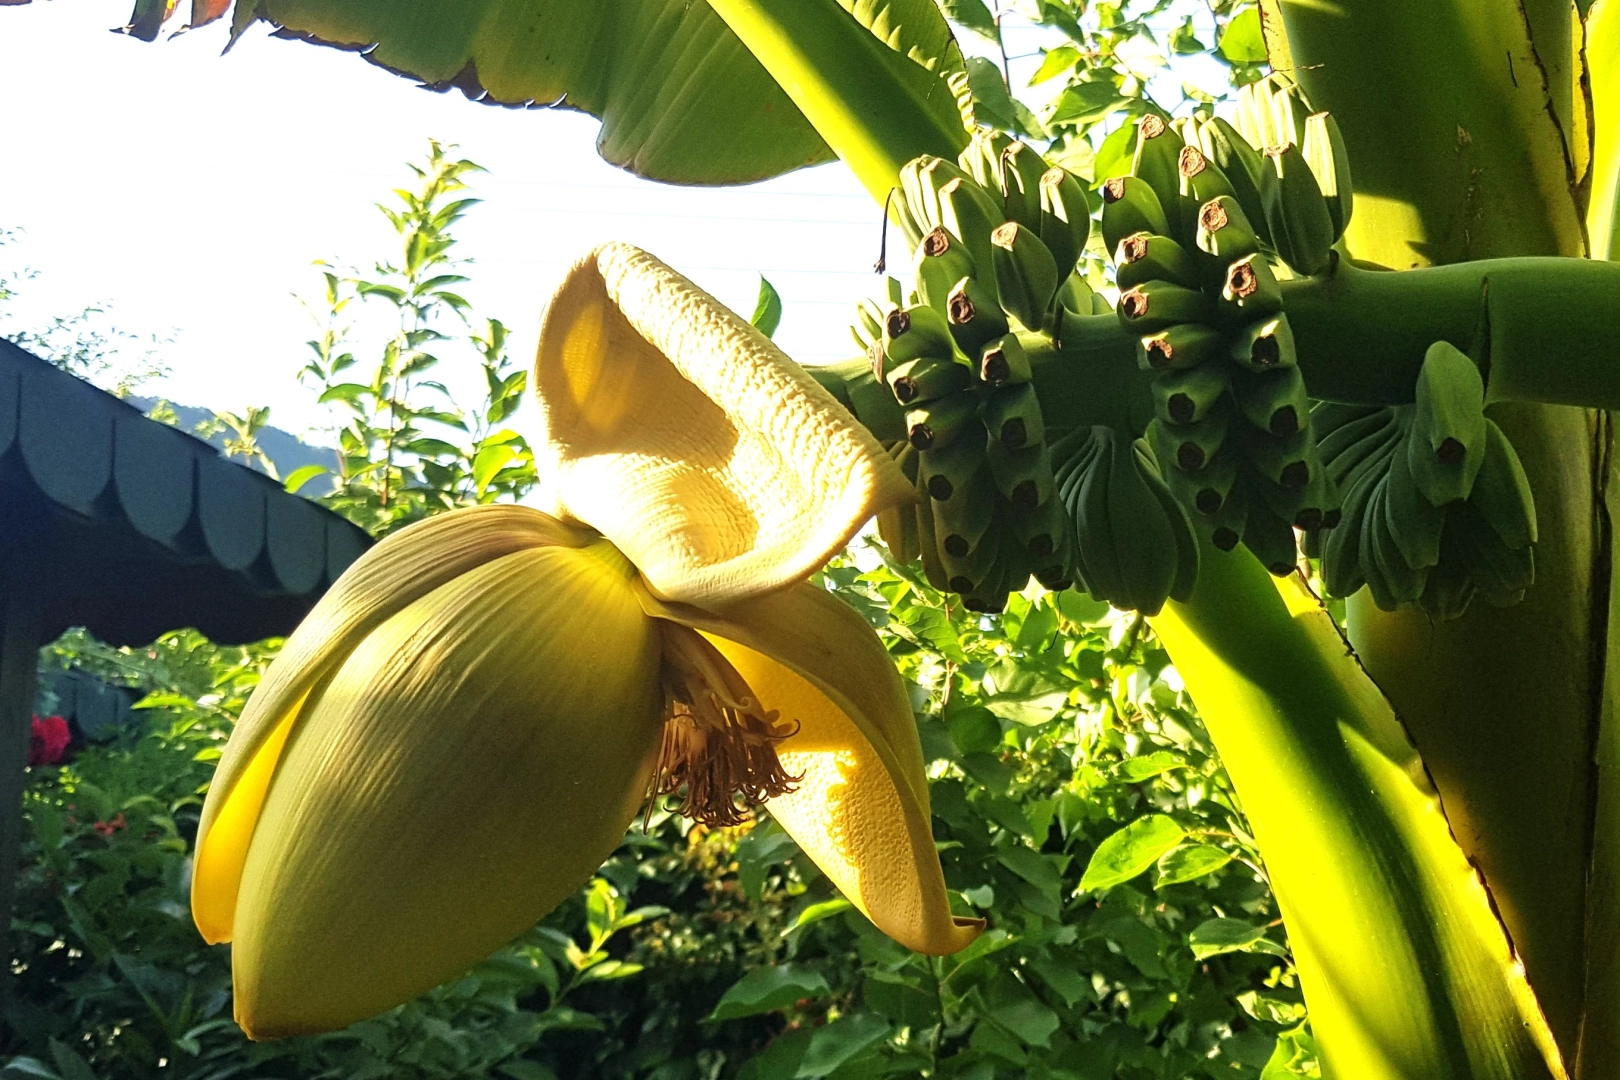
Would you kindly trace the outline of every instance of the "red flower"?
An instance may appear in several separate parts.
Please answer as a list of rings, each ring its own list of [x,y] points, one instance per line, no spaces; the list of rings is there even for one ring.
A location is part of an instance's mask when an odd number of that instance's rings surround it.
[[[92,826],[95,832],[104,837],[110,837],[115,832],[128,826],[122,811],[109,822],[97,821]]]
[[[61,760],[71,738],[71,733],[65,719],[59,716],[40,717],[36,715],[32,718],[28,766],[54,765]]]

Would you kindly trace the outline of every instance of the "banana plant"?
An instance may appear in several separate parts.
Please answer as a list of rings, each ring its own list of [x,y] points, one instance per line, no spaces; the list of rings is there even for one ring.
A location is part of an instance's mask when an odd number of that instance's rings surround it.
[[[814,374],[882,442],[918,492],[916,505],[887,507],[879,524],[893,551],[987,610],[1035,572],[1048,587],[1076,586],[1148,613],[1204,715],[1249,813],[1289,930],[1326,1076],[1357,1079],[1611,1077],[1620,1073],[1620,818],[1611,644],[1613,408],[1620,405],[1620,371],[1609,360],[1620,314],[1620,268],[1607,261],[1620,225],[1620,0],[1357,0],[1259,5],[1273,76],[1245,92],[1237,125],[1140,112],[1129,175],[1103,178],[1101,232],[1123,291],[1115,308],[1072,273],[1095,225],[1071,178],[1013,139],[977,130],[962,57],[932,0],[651,0],[607,13],[581,0],[483,0],[450,8],[424,0],[238,0],[232,31],[266,19],[284,34],[355,49],[385,67],[495,103],[553,102],[602,117],[602,156],[649,178],[734,184],[841,157],[916,247],[918,293],[861,314],[867,356]],[[1294,573],[1296,526],[1334,593],[1348,594],[1348,642]],[[152,39],[174,5],[141,2],[128,30]],[[223,0],[194,0],[192,24],[226,16]]]

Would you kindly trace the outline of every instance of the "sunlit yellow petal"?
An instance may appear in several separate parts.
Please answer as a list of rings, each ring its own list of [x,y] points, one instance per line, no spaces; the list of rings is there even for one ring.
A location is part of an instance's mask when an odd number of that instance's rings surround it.
[[[396,1005],[464,970],[524,930],[580,886],[616,847],[641,804],[659,737],[658,634],[629,589],[635,571],[605,543],[584,549],[546,547],[515,552],[467,571],[396,613],[356,646],[330,680],[313,691],[281,755],[248,852],[234,922],[233,971],[238,1022],[256,1038],[336,1028]]]
[[[804,775],[795,792],[769,800],[767,808],[834,883],[883,931],[912,950],[943,955],[966,947],[982,930],[982,921],[953,918],[933,839],[926,777],[915,722],[901,680],[875,632],[846,604],[811,584],[801,585],[731,605],[720,615],[643,599],[648,610],[702,630],[740,672],[768,710],[778,710],[782,721],[799,723],[799,731],[777,747],[786,771]]]
[[[237,887],[262,800],[288,729],[304,700],[366,634],[417,599],[472,568],[513,552],[541,546],[580,546],[589,535],[534,510],[515,506],[486,506],[441,515],[394,534],[363,554],[336,582],[294,632],[243,711],[213,779],[199,826],[193,892],[193,914],[202,933],[209,942],[229,941]],[[215,823],[227,809],[231,825],[215,844],[212,835]]]
[[[862,426],[767,338],[657,259],[626,244],[607,244],[576,264],[551,302],[543,326],[534,379],[546,433],[541,445],[554,510],[590,524],[620,547],[664,598],[712,606],[803,579],[844,546],[863,522],[885,506],[914,498],[904,476]]]

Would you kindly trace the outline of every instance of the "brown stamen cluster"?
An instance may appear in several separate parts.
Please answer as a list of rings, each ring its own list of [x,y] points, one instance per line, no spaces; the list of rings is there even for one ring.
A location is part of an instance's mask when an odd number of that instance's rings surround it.
[[[649,800],[666,795],[681,795],[677,813],[711,827],[737,826],[747,820],[750,809],[772,798],[792,792],[802,777],[788,774],[777,754],[777,745],[798,732],[798,722],[779,723],[777,710],[765,711],[750,686],[716,648],[695,631],[670,623],[662,625],[664,639],[662,680],[665,700],[663,742],[649,790]]]

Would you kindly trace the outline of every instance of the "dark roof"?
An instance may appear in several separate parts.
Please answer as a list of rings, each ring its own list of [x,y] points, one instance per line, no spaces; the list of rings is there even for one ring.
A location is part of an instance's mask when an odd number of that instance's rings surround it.
[[[362,530],[308,499],[288,494],[274,480],[227,460],[201,439],[146,418],[136,409],[0,338],[0,587],[26,590],[43,624],[41,641],[77,624],[113,644],[140,644],[177,627],[195,627],[217,642],[238,643],[288,633],[326,588],[372,541]]]

